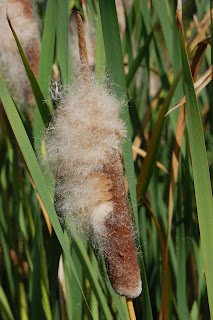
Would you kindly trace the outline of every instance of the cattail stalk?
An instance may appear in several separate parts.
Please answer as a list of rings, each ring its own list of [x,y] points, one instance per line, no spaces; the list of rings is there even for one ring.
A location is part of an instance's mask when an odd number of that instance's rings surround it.
[[[127,306],[129,314],[130,320],[136,320],[136,318],[134,308],[133,303],[131,299],[127,299]]]
[[[84,34],[84,29],[82,20],[81,15],[79,11],[77,11],[77,24],[78,38],[79,54],[80,58],[81,66],[84,70],[84,72],[89,78],[90,76],[89,66],[87,52],[86,42]]]
[[[67,226],[85,232],[94,244],[98,245],[103,253],[109,278],[114,289],[118,294],[131,298],[137,297],[141,292],[141,281],[135,243],[134,232],[128,205],[128,201],[124,185],[124,178],[120,152],[120,145],[126,133],[125,127],[119,116],[120,103],[107,89],[97,85],[90,72],[88,65],[82,20],[78,12],[77,19],[79,38],[79,49],[81,64],[80,70],[66,96],[58,107],[53,120],[45,135],[48,158],[57,180],[56,187],[56,206]]]
[[[84,11],[85,19],[82,26],[80,24],[77,28],[76,22],[76,18],[81,20],[80,13],[77,12],[77,14],[73,12],[70,18],[70,32],[69,39],[70,51],[74,68],[74,72],[76,71],[75,68],[80,63],[84,65],[90,65],[89,66],[89,68],[94,68],[95,64],[96,41],[95,30],[89,23],[85,12]],[[87,54],[87,63],[85,64],[86,63],[80,59],[83,57],[81,54],[79,56],[79,48],[81,52],[81,48],[82,44],[85,51],[86,48]],[[82,30],[78,30],[79,27]]]

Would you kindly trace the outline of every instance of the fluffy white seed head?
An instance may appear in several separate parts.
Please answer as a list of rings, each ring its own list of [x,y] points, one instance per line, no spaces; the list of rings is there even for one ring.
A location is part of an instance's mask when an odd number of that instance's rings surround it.
[[[141,291],[140,269],[138,263],[133,229],[124,182],[122,163],[120,157],[120,144],[125,135],[125,128],[123,123],[119,118],[119,102],[105,88],[99,87],[91,77],[88,63],[86,46],[81,15],[77,11],[77,22],[79,41],[79,50],[81,65],[81,70],[72,88],[67,88],[68,93],[62,97],[62,102],[57,109],[52,123],[46,133],[47,156],[56,178],[56,206],[71,234],[74,229],[86,232],[95,246],[98,245],[103,253],[108,275],[113,287],[118,294],[131,298],[138,296]]]
[[[76,229],[89,233],[93,230],[102,230],[104,223],[104,219],[113,209],[110,192],[111,184],[101,173],[104,166],[108,163],[115,154],[119,154],[120,144],[126,133],[125,127],[119,116],[119,112],[120,104],[110,92],[104,88],[97,85],[92,78],[86,81],[84,74],[79,74],[74,84],[71,88],[67,88],[67,93],[58,106],[52,123],[47,130],[45,136],[48,160],[56,178],[56,193],[57,199],[56,203],[57,209],[64,217],[64,219],[75,225]]]
[[[1,32],[0,59],[0,71],[16,102],[19,105],[24,109],[26,105],[34,105],[32,94],[29,94],[30,86],[17,46],[6,17],[6,12],[24,50],[27,55],[28,60],[32,60],[31,57],[35,55],[35,51],[38,50],[38,26],[32,14],[32,9],[30,1],[18,0],[0,0],[0,28]],[[38,59],[38,53],[36,53],[36,61],[33,61],[33,66],[34,70],[37,69]]]

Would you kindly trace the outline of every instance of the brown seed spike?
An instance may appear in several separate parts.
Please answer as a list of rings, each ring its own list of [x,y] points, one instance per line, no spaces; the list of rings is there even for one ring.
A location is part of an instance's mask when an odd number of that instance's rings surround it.
[[[81,64],[84,71],[87,76],[90,76],[90,71],[89,66],[87,53],[86,42],[84,32],[83,22],[82,19],[81,14],[78,10],[77,13],[77,22],[78,38],[79,52]]]
[[[119,295],[123,295],[129,298],[136,298],[141,292],[141,283],[139,265],[138,263],[132,223],[128,207],[128,203],[125,190],[123,172],[121,162],[119,156],[115,156],[115,159],[107,165],[104,166],[103,172],[111,182],[112,186],[110,192],[112,196],[113,207],[113,211],[105,222],[105,233],[102,240],[104,244],[103,251],[108,274],[113,288]]]

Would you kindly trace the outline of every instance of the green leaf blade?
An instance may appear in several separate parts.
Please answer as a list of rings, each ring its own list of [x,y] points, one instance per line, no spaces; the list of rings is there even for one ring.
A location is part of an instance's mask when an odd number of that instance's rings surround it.
[[[202,249],[206,274],[206,280],[209,302],[211,317],[213,317],[213,275],[212,271],[213,261],[213,202],[211,185],[208,164],[205,143],[200,114],[189,64],[182,33],[180,26],[179,27],[179,33],[184,79],[184,89],[186,97],[186,101],[188,120],[188,130],[192,165],[194,181],[195,193],[197,208],[200,231]]]

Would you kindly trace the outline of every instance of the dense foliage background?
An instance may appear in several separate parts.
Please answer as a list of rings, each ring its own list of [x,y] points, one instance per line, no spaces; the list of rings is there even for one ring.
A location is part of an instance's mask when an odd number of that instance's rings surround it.
[[[69,1],[65,0],[33,1],[40,25],[41,39],[41,50],[38,83],[34,77],[26,59],[20,49],[37,103],[34,122],[29,121],[27,114],[12,100],[3,78],[0,76],[0,96],[2,103],[0,109],[0,319],[76,319],[129,319],[125,298],[116,295],[110,285],[101,257],[97,258],[88,244],[76,235],[71,241],[66,231],[62,230],[53,205],[54,183],[48,168],[40,165],[41,153],[45,158],[45,149],[42,140],[42,134],[57,103],[52,102],[48,89],[52,78],[57,79],[59,71],[62,83],[70,83],[77,63],[74,53],[76,42],[70,34],[69,18],[76,7],[86,20],[85,28],[90,34],[88,40],[94,42],[94,62],[90,63],[98,82],[103,83],[106,70],[108,75],[106,82],[118,99],[125,101],[121,115],[127,125],[128,136],[122,147],[125,169],[128,183],[130,204],[134,217],[143,288],[143,293],[133,302],[137,319],[210,319],[210,311],[213,318],[213,209],[210,179],[213,172],[213,118],[212,97],[211,68],[213,57],[211,48],[212,20],[210,16],[211,0],[183,1],[183,29],[175,23],[176,1],[161,0],[145,1],[135,0],[117,4],[118,24],[114,0]],[[197,102],[191,78],[195,81],[199,79],[204,88],[199,94]],[[179,107],[165,117],[166,112],[186,95],[186,106]]]

